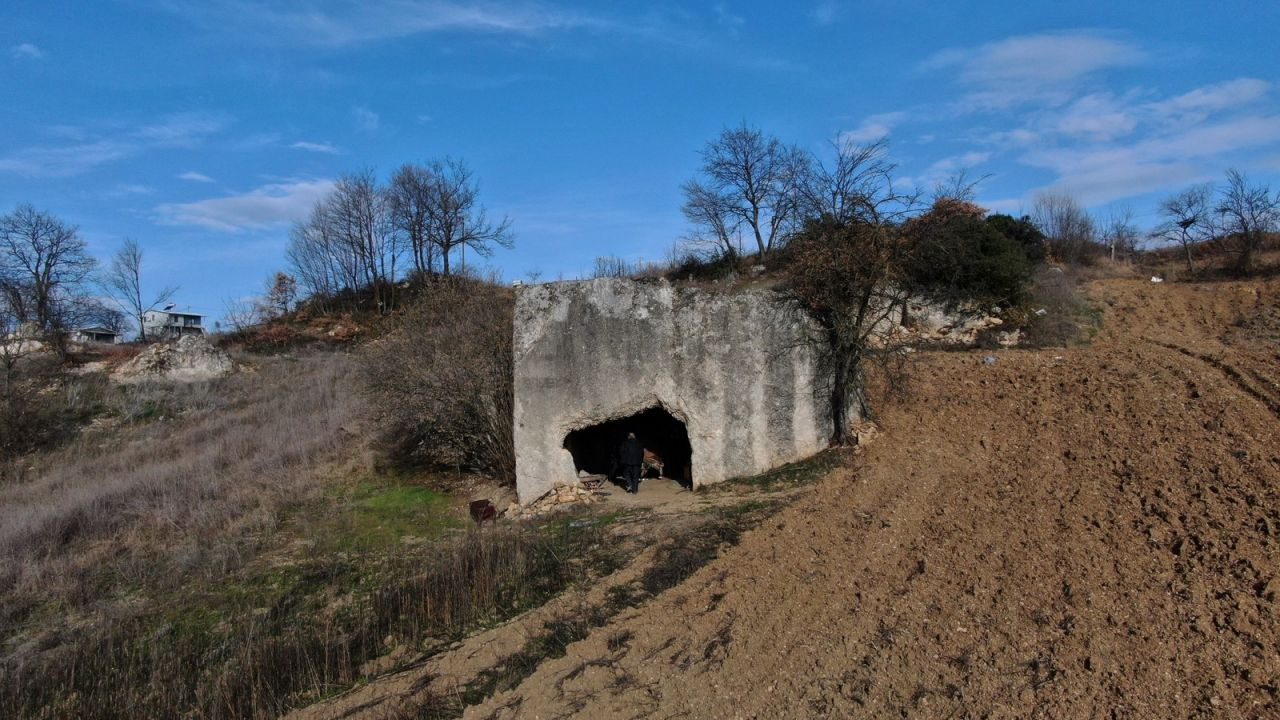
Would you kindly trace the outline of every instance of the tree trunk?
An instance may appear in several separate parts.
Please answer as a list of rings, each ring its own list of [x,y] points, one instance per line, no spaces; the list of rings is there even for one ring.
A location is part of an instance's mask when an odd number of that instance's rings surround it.
[[[850,440],[850,425],[848,414],[851,383],[858,375],[859,355],[841,347],[837,332],[831,329],[828,333],[828,339],[833,355],[831,403],[830,413],[833,425],[830,445],[835,446],[847,445]]]

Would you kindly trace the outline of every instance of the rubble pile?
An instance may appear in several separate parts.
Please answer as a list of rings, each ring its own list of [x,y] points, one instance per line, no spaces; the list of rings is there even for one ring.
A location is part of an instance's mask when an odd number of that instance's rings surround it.
[[[531,503],[523,507],[514,502],[509,505],[503,516],[509,518],[530,518],[540,516],[561,508],[574,504],[589,504],[603,501],[603,497],[599,492],[591,490],[579,484],[563,485],[557,486]]]
[[[213,345],[202,335],[186,335],[172,342],[160,343],[148,347],[136,357],[123,365],[113,373],[113,379],[121,383],[134,383],[152,381],[191,382],[209,380],[228,374],[234,369],[234,363],[229,354]]]

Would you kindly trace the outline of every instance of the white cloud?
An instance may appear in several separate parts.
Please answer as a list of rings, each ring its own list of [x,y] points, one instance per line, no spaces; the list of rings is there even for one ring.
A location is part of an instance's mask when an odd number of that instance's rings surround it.
[[[82,128],[68,125],[54,125],[46,129],[51,136],[72,141],[68,144],[56,146],[34,146],[14,151],[0,158],[0,172],[8,172],[34,178],[68,177],[86,173],[102,165],[136,155],[149,149],[172,147],[195,147],[231,123],[229,116],[213,113],[180,113],[166,116],[157,122],[130,129],[115,128],[112,132],[97,137]]]
[[[341,154],[341,150],[329,143],[316,143],[305,141],[298,141],[293,143],[290,147],[296,149],[312,152],[330,154]],[[375,116],[374,128],[377,125]]]
[[[1172,99],[1161,105],[1184,109],[1205,109],[1209,110],[1224,109],[1247,104],[1264,96],[1270,90],[1270,83],[1261,79],[1249,78],[1236,79],[1196,89]]]
[[[1082,136],[1100,140],[1106,140],[1127,135],[1134,131],[1139,123],[1131,104],[1119,101],[1108,93],[1098,93],[1084,96],[1074,101],[1057,115],[1055,130],[1065,135]]]
[[[825,26],[833,24],[837,20],[843,9],[840,3],[835,0],[822,0],[813,7],[809,15],[816,24]]]
[[[974,48],[944,50],[927,59],[921,67],[926,70],[955,69],[958,82],[971,89],[963,104],[971,109],[999,109],[1026,102],[1045,102],[1061,104],[1082,80],[1103,70],[1142,63],[1146,56],[1139,48],[1127,42],[1085,31],[1016,36]]]
[[[726,30],[732,35],[736,35],[741,28],[745,25],[745,18],[731,11],[725,3],[717,3],[713,8],[717,25]]]
[[[12,58],[22,60],[41,60],[46,56],[45,52],[33,43],[21,43],[10,48],[10,54]]]
[[[187,171],[175,176],[179,179],[194,182],[207,183],[211,183],[215,182],[214,179],[204,174],[194,171]]]
[[[133,196],[150,195],[155,193],[155,189],[149,186],[140,184],[118,184],[108,195],[115,197]]]
[[[162,223],[196,225],[220,231],[231,232],[269,227],[293,222],[304,218],[314,205],[333,189],[332,180],[302,180],[289,182],[268,184],[242,194],[185,203],[162,204],[155,209]]]
[[[230,124],[231,120],[228,116],[218,113],[190,112],[167,115],[159,122],[142,126],[132,133],[132,137],[149,144],[166,147],[189,147],[197,145],[207,137],[220,131]]]
[[[309,0],[280,4],[251,0],[211,0],[205,3],[172,5],[170,9],[206,25],[224,27],[231,25],[250,31],[310,44],[329,45],[348,45],[430,33],[451,32],[527,35],[579,28],[606,27],[612,25],[598,18],[574,11],[519,0],[478,4],[444,0],[366,0],[362,2]]]
[[[1025,164],[1050,170],[1057,176],[1051,186],[1076,192],[1086,204],[1098,204],[1208,177],[1220,172],[1226,156],[1235,153],[1273,147],[1280,142],[1280,116],[1253,115],[1222,120],[1192,127],[1157,133],[1140,141],[1122,145],[1112,143],[1092,144],[1038,149],[1027,152],[1019,160]]]
[[[352,108],[352,114],[358,128],[366,132],[373,132],[378,129],[380,122],[380,116],[375,112],[362,106]]]
[[[134,146],[111,140],[101,140],[58,147],[33,147],[19,150],[0,158],[0,172],[8,172],[32,178],[49,178],[68,177],[82,174],[105,164],[127,157],[135,152]]]
[[[923,186],[933,186],[944,182],[960,173],[965,173],[970,180],[977,178],[967,172],[991,159],[990,152],[970,151],[962,154],[946,157],[933,163],[915,180]]]
[[[840,134],[840,141],[855,144],[863,144],[876,141],[889,135],[893,127],[906,118],[906,112],[891,112],[868,116],[858,127]]]

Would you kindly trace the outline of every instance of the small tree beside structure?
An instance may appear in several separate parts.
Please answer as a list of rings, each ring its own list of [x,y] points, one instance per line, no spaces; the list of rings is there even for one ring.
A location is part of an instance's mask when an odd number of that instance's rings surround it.
[[[177,286],[166,286],[151,296],[144,296],[141,275],[143,252],[135,240],[127,238],[113,257],[111,263],[102,277],[102,285],[107,292],[131,318],[137,324],[139,341],[148,342],[144,318],[146,313],[169,301],[177,291]]]
[[[781,141],[743,123],[738,127],[723,130],[717,139],[708,142],[702,153],[701,177],[686,184],[683,188],[686,196],[685,213],[695,225],[727,239],[727,230],[740,224],[746,227],[754,238],[759,255],[763,258],[783,242],[790,231],[801,223],[799,192],[810,158],[798,149],[784,145]]]
[[[832,445],[848,444],[853,440],[848,411],[858,403],[865,418],[872,415],[861,395],[865,362],[872,351],[886,357],[895,350],[875,342],[889,319],[910,295],[907,268],[912,248],[898,226],[917,209],[918,195],[894,190],[891,173],[894,167],[883,158],[883,144],[867,147],[836,144],[834,168],[824,175],[833,181],[825,188],[816,180],[809,185],[809,211],[816,214],[790,239],[789,289],[800,306],[814,319],[823,334],[822,343],[830,355]]]
[[[20,324],[36,327],[50,341],[61,356],[66,356],[66,339],[69,331],[91,304],[83,301],[83,291],[98,265],[88,254],[86,243],[79,236],[76,227],[65,224],[49,213],[38,211],[31,205],[20,205],[11,213],[0,217],[0,291]]]

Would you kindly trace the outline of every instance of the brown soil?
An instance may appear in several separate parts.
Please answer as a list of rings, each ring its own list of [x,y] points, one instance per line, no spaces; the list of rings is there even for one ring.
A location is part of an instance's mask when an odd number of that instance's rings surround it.
[[[917,366],[914,399],[884,409],[882,437],[848,469],[837,471],[682,584],[597,629],[515,687],[468,711],[466,717],[524,718],[1033,717],[1280,717],[1280,557],[1280,355],[1275,342],[1279,284],[1156,285],[1133,281],[1105,281],[1090,290],[1104,312],[1104,330],[1091,346],[1064,350],[1000,351],[994,364],[983,364],[983,353],[925,353]]]

